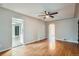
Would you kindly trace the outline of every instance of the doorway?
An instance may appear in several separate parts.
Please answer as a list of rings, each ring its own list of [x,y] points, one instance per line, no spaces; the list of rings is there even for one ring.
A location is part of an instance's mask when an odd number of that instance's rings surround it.
[[[49,49],[55,49],[55,24],[51,23],[50,25],[49,23]]]
[[[23,24],[24,26],[23,22],[24,22],[22,19],[12,18],[12,47],[20,46],[20,45],[24,44],[23,35],[23,31],[24,29]]]
[[[79,42],[79,19],[78,21],[78,44]]]

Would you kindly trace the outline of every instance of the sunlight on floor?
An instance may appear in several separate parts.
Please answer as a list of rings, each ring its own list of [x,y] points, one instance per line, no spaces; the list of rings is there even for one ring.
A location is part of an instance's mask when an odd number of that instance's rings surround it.
[[[55,42],[54,40],[50,42],[49,43],[49,48],[50,50],[55,49],[55,45],[56,47]]]

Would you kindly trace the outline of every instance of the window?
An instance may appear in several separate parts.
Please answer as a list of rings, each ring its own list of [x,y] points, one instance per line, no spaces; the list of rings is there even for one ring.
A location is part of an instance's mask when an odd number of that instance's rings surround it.
[[[19,36],[19,26],[15,26],[15,36]]]

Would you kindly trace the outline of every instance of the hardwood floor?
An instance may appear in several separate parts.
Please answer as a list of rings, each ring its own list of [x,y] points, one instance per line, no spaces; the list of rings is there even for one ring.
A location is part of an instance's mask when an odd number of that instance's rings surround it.
[[[15,56],[79,56],[79,44],[71,43],[59,41],[56,41],[56,45],[55,49],[49,49],[49,45],[48,40],[45,40],[38,42],[26,45],[21,46],[14,48],[11,50],[5,51],[0,53],[1,56],[12,56],[10,55]]]

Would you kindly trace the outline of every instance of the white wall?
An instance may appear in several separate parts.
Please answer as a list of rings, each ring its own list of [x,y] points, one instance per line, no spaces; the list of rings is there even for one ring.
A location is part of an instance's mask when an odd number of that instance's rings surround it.
[[[56,32],[56,40],[60,40],[64,41],[65,40],[63,39],[67,39],[65,41],[71,42],[73,42],[77,43],[78,41],[77,42],[78,38],[78,19],[76,18],[72,18],[68,19],[56,21],[50,22],[55,24]]]
[[[0,52],[2,50],[6,50],[4,49],[8,48],[6,49],[11,48],[11,42],[12,44],[11,37],[12,37],[11,34],[12,34],[11,31],[11,15],[9,18],[9,12],[1,8],[0,9]]]
[[[26,43],[40,39],[46,38],[45,37],[45,23],[42,21],[38,20],[34,18],[28,17],[24,15],[14,12],[4,8],[0,7],[0,51],[8,49],[12,47],[12,17],[19,18],[19,19],[23,19],[24,21],[24,28],[25,26],[24,31],[24,42]]]
[[[0,3],[0,8],[2,6]]]
[[[33,18],[25,18],[28,20],[25,20],[25,30],[24,31],[26,32],[23,32],[27,34],[24,35],[25,37],[24,36],[25,40],[24,42],[28,42],[28,43],[32,41],[43,39],[45,38],[45,22],[40,21],[32,19]]]
[[[79,18],[79,3],[77,4],[76,5],[76,9],[75,14],[76,12],[76,17]]]

